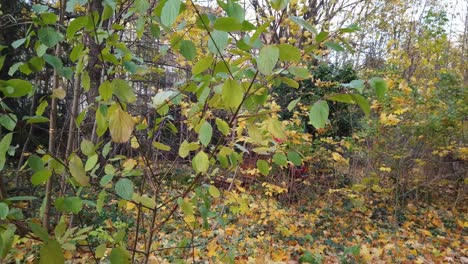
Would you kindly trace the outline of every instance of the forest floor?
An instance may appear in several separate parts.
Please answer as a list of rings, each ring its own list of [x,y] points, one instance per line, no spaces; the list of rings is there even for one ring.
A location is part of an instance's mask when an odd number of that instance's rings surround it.
[[[468,220],[465,207],[454,209],[447,204],[429,204],[421,202],[409,202],[404,206],[397,206],[393,200],[381,197],[389,196],[374,192],[359,192],[348,189],[331,190],[306,202],[278,202],[278,199],[258,194],[248,194],[242,187],[236,191],[224,192],[219,207],[227,205],[227,209],[223,217],[228,220],[224,226],[215,224],[201,233],[196,233],[192,230],[174,227],[163,235],[158,247],[176,247],[183,237],[193,237],[193,244],[201,245],[190,250],[162,251],[152,260],[172,263],[177,258],[196,263],[314,263],[468,263]]]

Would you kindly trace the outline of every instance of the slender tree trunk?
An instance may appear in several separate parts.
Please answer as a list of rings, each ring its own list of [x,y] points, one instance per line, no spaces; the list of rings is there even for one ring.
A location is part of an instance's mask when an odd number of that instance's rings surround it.
[[[86,69],[89,75],[90,79],[90,88],[87,94],[87,101],[88,105],[95,103],[95,100],[98,94],[98,89],[100,85],[102,74],[103,76],[102,67],[104,62],[99,60],[102,59],[101,50],[102,49],[101,45],[97,42],[95,37],[91,34],[85,34],[85,41],[88,48],[89,46],[89,58],[88,63]],[[92,127],[87,127],[88,133],[91,129],[91,140],[94,144],[97,141],[96,128],[95,110],[91,107],[88,111],[88,117],[89,123],[93,124]],[[102,14],[103,10],[102,0],[91,0],[88,8],[88,12],[91,13],[96,11],[98,14]],[[94,26],[94,30],[96,31],[100,21],[93,21]],[[103,21],[102,25],[106,25],[105,21]]]
[[[15,182],[16,194],[18,194],[19,190],[19,181],[20,177],[19,173],[22,166],[24,162],[24,158],[25,158],[24,154],[27,150],[28,149],[30,140],[34,130],[32,125],[30,125],[30,126],[27,137],[23,145],[19,160],[17,166],[16,174],[15,178]],[[35,111],[36,105],[36,94],[35,92],[31,99],[30,116],[33,116]],[[37,74],[36,77],[35,83],[37,84]]]
[[[464,85],[466,87],[468,87],[468,67],[466,63],[467,59],[468,60],[467,56],[468,42],[468,4],[465,18],[465,26],[463,35],[462,40],[462,58],[461,63],[463,68],[462,69],[463,73]]]
[[[74,146],[75,134],[77,134],[76,127],[76,123],[75,123],[78,112],[80,94],[81,90],[81,72],[77,71],[74,78],[73,93],[71,111],[68,129],[68,135],[66,148],[65,153],[65,158],[69,159],[68,158],[74,150]],[[66,181],[65,174],[62,175],[61,187],[62,193],[66,193]]]
[[[66,157],[68,157],[74,149],[73,143],[75,139],[76,129],[76,125],[75,121],[78,114],[78,109],[79,105],[81,82],[80,80],[81,74],[77,72],[75,75],[72,104],[70,121],[69,124],[68,136],[66,150]]]
[[[55,154],[56,150],[55,140],[57,124],[57,106],[58,102],[56,97],[52,97],[51,101],[49,121],[49,141],[48,150],[51,154]],[[46,185],[45,198],[45,202],[43,219],[42,224],[44,229],[49,230],[50,222],[50,215],[51,199],[53,178],[53,174],[47,181]],[[59,21],[59,25],[62,25],[64,21],[64,12],[65,0],[60,0],[60,9],[59,13],[60,18]],[[58,73],[56,69],[54,69],[53,80],[53,89],[59,89],[59,78]],[[61,48],[60,43],[58,43],[55,50],[55,55],[60,58]]]

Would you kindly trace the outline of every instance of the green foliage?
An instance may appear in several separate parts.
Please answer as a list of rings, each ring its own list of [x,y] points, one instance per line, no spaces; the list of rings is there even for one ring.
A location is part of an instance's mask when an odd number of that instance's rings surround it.
[[[79,254],[83,261],[126,263],[143,261],[194,262],[285,262],[320,263],[331,257],[333,261],[364,263],[401,260],[395,247],[395,226],[409,234],[410,240],[429,246],[414,231],[429,237],[441,230],[460,239],[460,234],[442,228],[434,214],[430,219],[435,228],[429,231],[426,226],[410,231],[417,221],[405,222],[412,214],[390,206],[406,204],[400,198],[419,190],[428,161],[437,156],[458,162],[465,159],[466,150],[460,143],[466,111],[459,73],[437,70],[441,63],[427,54],[439,54],[447,40],[443,27],[447,17],[442,11],[425,14],[421,36],[405,37],[401,41],[414,40],[416,56],[409,58],[411,51],[388,50],[388,58],[381,58],[384,71],[357,71],[348,64],[328,64],[332,60],[349,59],[353,34],[362,29],[356,24],[335,28],[335,4],[323,15],[324,7],[303,8],[304,2],[277,0],[251,3],[259,13],[251,14],[237,1],[218,1],[219,9],[213,10],[189,1],[163,0],[155,6],[144,0],[126,2],[110,0],[100,1],[71,0],[65,6],[19,5],[27,26],[11,37],[2,32],[0,37],[8,40],[0,49],[1,90],[0,124],[4,130],[0,142],[0,217],[4,223],[0,240],[0,256],[5,263],[37,260],[41,263],[63,263],[71,261]],[[438,255],[449,242],[434,236],[434,248],[417,251],[420,256]],[[407,66],[423,55],[427,57],[427,68]],[[466,221],[458,219],[452,226],[464,229]],[[364,6],[370,10],[377,5],[367,1]],[[456,186],[467,180],[457,175]],[[430,69],[430,77],[422,77],[425,69]],[[402,62],[391,60],[391,56],[401,57]],[[449,245],[460,252],[461,245]],[[406,255],[411,251],[399,246]],[[378,32],[386,30],[383,22]],[[391,49],[399,44],[387,43]]]

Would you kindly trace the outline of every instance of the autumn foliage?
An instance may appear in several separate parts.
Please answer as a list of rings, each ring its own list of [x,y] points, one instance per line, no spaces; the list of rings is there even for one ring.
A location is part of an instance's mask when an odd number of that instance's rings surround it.
[[[295,0],[248,1],[114,0],[77,0],[33,1],[1,1],[0,25],[0,263],[422,263],[467,263],[467,205],[466,87],[468,83],[467,54],[468,46],[467,7],[430,1],[329,1]]]

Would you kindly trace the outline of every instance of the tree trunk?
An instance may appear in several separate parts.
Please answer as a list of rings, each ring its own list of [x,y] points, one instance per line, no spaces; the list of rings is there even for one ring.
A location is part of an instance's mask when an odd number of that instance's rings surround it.
[[[52,97],[51,101],[49,121],[49,141],[48,150],[50,154],[54,155],[56,151],[55,140],[56,131],[57,123],[57,104],[58,102],[56,97]],[[45,202],[43,219],[42,224],[44,229],[49,230],[50,224],[50,215],[51,199],[53,178],[53,174],[47,181],[46,185],[45,198]],[[60,0],[59,25],[62,25],[64,21],[64,14],[65,0]],[[53,80],[53,89],[59,89],[59,78],[58,73],[56,69],[54,69]],[[58,43],[55,50],[55,56],[60,57],[61,47],[60,43]]]
[[[102,47],[98,42],[97,44],[96,38],[89,34],[85,34],[85,42],[89,49],[89,58],[86,70],[88,72],[90,79],[90,88],[87,94],[87,101],[88,105],[95,103],[95,100],[98,94],[98,89],[100,85],[101,81],[103,63],[102,58],[101,51]],[[96,127],[95,121],[95,108],[89,108],[88,113],[87,124],[92,124],[92,127],[85,127],[84,129],[91,133],[91,139],[94,143],[97,139],[95,131]],[[98,0],[91,0],[87,11],[91,13],[96,11],[98,14],[102,14],[103,8],[102,1]],[[96,30],[100,21],[93,21]],[[102,26],[106,23],[103,21]]]

